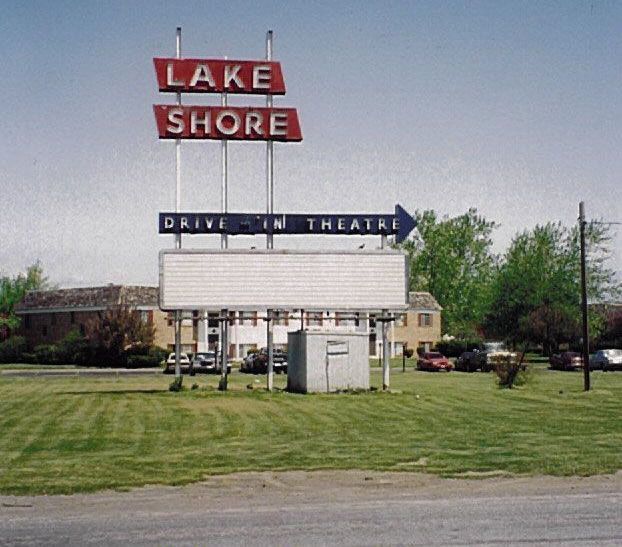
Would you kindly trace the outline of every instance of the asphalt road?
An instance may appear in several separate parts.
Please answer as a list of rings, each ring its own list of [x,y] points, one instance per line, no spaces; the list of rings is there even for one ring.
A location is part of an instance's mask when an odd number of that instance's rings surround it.
[[[252,473],[212,478],[203,483],[184,487],[149,487],[123,493],[110,492],[74,496],[0,497],[0,544],[5,545],[174,545],[400,545],[622,545],[622,474],[605,477],[559,479],[550,477],[453,480],[411,473],[329,472]]]

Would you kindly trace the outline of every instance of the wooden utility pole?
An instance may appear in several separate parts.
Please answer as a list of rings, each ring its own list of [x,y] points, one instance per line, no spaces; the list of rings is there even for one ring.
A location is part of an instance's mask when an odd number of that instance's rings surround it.
[[[589,348],[589,337],[588,320],[587,297],[586,268],[585,233],[585,224],[586,226],[584,207],[584,203],[580,201],[579,206],[580,242],[581,282],[582,310],[582,334],[583,342],[582,346],[584,377],[584,391],[590,391]]]

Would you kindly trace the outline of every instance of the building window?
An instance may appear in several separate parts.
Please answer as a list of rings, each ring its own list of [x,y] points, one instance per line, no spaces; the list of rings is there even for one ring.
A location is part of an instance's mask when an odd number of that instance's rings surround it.
[[[323,316],[322,312],[307,312],[306,317],[306,322],[307,326],[316,327],[321,327],[323,324]]]
[[[376,320],[375,315],[370,314],[369,317],[369,328],[371,329],[376,327]]]
[[[70,313],[70,324],[75,324],[75,313],[76,312],[72,311]]]
[[[167,325],[170,327],[172,327],[174,322],[174,316],[173,312],[168,312],[167,315]]]
[[[30,316],[26,314],[24,324],[25,325],[25,329],[28,330],[30,329]]]
[[[360,319],[360,313],[358,312],[357,311],[354,315],[354,323],[355,327],[359,327]]]
[[[86,334],[85,326],[82,322],[79,327],[80,329],[80,334],[83,336],[87,335]]]
[[[47,337],[48,333],[48,330],[47,325],[42,325],[42,335],[43,337]]]
[[[408,324],[407,318],[407,314],[399,314],[396,319],[395,326],[398,327],[406,327]]]
[[[240,325],[257,326],[257,312],[241,311],[239,313],[239,321]]]
[[[144,311],[140,311],[140,319],[141,323],[146,324],[148,324],[149,320],[149,313],[150,312],[142,310]]]
[[[335,312],[335,325],[336,327],[340,326],[341,320],[342,322],[341,315],[342,315],[341,312]]]
[[[232,326],[235,324],[235,313],[234,311],[230,311],[228,314],[228,323],[231,327]]]
[[[274,313],[273,311],[274,325],[290,326],[289,325],[289,312],[287,311],[275,311]]]
[[[420,313],[418,316],[419,327],[431,327],[432,325],[432,314],[430,313]]]

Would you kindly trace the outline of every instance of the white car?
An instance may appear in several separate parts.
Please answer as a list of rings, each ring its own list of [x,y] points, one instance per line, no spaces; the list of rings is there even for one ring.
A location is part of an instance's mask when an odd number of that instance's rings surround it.
[[[590,359],[590,367],[594,369],[610,370],[617,369],[622,369],[622,350],[618,349],[605,349],[595,352]]]
[[[171,373],[175,371],[175,352],[169,354],[166,364],[165,373]],[[190,359],[186,353],[180,353],[180,367],[184,367],[189,368],[190,366]]]

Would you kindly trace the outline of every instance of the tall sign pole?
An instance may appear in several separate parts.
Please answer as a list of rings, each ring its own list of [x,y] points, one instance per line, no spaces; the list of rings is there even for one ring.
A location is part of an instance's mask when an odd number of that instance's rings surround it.
[[[584,377],[584,391],[590,391],[589,350],[589,336],[588,319],[587,296],[586,265],[585,232],[586,223],[585,218],[584,203],[580,201],[579,206],[580,240],[581,262],[581,291],[582,313],[582,334],[583,342],[582,346]]]
[[[266,185],[267,209],[268,219],[273,214],[274,200],[274,180],[273,145],[273,141],[267,141],[266,156]],[[272,391],[273,387],[274,374],[273,345],[273,332],[272,309],[267,310],[267,347],[268,353],[267,376],[267,387],[268,391]],[[268,30],[266,36],[266,61],[272,61],[272,52],[273,30]],[[273,249],[273,235],[269,229],[267,236],[266,244],[268,249]],[[272,108],[273,104],[273,97],[269,92],[266,96],[266,108]]]
[[[181,381],[181,368],[180,364],[181,354],[181,332],[182,314],[180,310],[175,310],[175,377],[177,381]],[[176,155],[176,212],[181,212],[181,139],[176,139],[175,147]],[[181,59],[181,27],[177,27],[176,32],[176,58]],[[175,239],[175,247],[181,250],[182,243],[181,238],[181,234],[176,234]],[[178,106],[181,107],[181,92],[176,92],[176,101]]]
[[[219,386],[220,391],[226,391],[228,382],[227,373],[228,351],[229,342],[228,341],[228,310],[224,308],[221,312],[222,317],[220,322],[221,360],[221,380]],[[228,140],[224,138],[221,142],[221,167],[222,171],[221,186],[221,210],[224,215],[228,212]],[[228,235],[224,232],[221,236],[221,249],[228,249]],[[227,92],[221,93],[221,107],[227,108]]]

